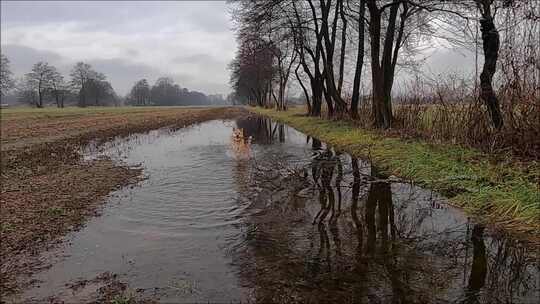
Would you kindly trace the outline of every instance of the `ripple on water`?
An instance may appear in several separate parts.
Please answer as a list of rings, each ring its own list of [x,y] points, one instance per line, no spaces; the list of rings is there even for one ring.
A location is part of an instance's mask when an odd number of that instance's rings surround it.
[[[91,145],[84,150],[87,158],[106,155],[131,165],[142,164],[148,178],[133,189],[120,189],[106,206],[102,216],[90,220],[85,228],[69,237],[70,244],[61,250],[67,256],[34,277],[44,283],[25,291],[21,299],[40,299],[66,290],[65,284],[82,277],[90,279],[105,271],[116,273],[132,288],[159,289],[160,299],[165,302],[192,302],[196,301],[323,302],[390,301],[455,303],[498,303],[506,299],[518,303],[535,303],[538,295],[538,254],[523,243],[494,234],[475,223],[460,211],[445,204],[444,199],[429,191],[400,181],[386,181],[383,176],[369,176],[376,170],[367,163],[354,159],[292,129],[263,119],[242,119],[235,122],[213,121],[175,131],[163,129],[118,139],[100,146]],[[253,136],[249,152],[233,147],[231,136],[234,127],[242,128],[246,137]]]

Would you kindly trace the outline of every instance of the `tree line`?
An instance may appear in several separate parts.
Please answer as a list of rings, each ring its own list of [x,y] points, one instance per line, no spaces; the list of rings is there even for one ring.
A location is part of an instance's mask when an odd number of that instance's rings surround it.
[[[145,78],[136,82],[129,93],[125,98],[118,96],[104,74],[95,70],[91,65],[83,62],[76,63],[70,72],[68,80],[53,66],[46,62],[39,62],[34,64],[30,72],[24,75],[21,79],[15,80],[9,66],[10,62],[7,57],[1,54],[0,83],[0,92],[4,97],[12,88],[19,103],[28,104],[40,108],[44,107],[46,103],[54,103],[57,107],[62,108],[68,103],[83,107],[90,106],[98,106],[119,105],[123,104],[141,106],[157,105],[162,106],[185,105],[207,105],[211,104],[222,105],[230,103],[230,97],[227,101],[221,94],[209,95],[196,91],[191,91],[186,88],[182,88],[169,77],[160,77],[152,87]]]
[[[191,91],[186,88],[182,88],[169,77],[162,77],[158,79],[152,87],[148,82],[147,79],[141,79],[135,83],[127,97],[127,103],[131,105],[142,106],[156,105],[161,106],[188,105],[223,105],[228,103],[221,94],[209,95],[196,91]]]
[[[15,80],[12,73],[9,68],[9,60],[2,53],[1,58],[2,63],[1,68],[2,73],[0,79],[2,96],[4,96],[13,88],[18,101],[25,104],[29,104],[38,108],[43,108],[45,104],[52,101],[57,107],[62,108],[66,105],[67,100],[74,101],[75,104],[82,107],[91,106],[118,105],[120,98],[115,92],[104,74],[94,70],[92,66],[83,62],[77,62],[73,67],[69,75],[70,79],[66,80],[56,67],[46,62],[41,61],[33,65],[31,71],[25,74],[21,79]]]
[[[538,87],[540,68],[538,53],[528,49],[512,56],[508,51],[522,46],[538,44],[538,23],[540,16],[538,3],[521,0],[465,0],[447,1],[425,0],[259,0],[252,1],[231,2],[239,47],[235,57],[229,66],[231,73],[230,81],[236,98],[246,103],[267,107],[274,106],[279,110],[287,109],[284,94],[293,76],[303,93],[309,115],[320,116],[324,108],[328,116],[339,118],[347,116],[357,120],[360,115],[368,115],[376,128],[391,128],[395,122],[393,95],[397,71],[401,69],[414,69],[419,49],[434,39],[443,40],[449,45],[472,49],[481,44],[484,61],[475,89],[476,97],[481,101],[493,128],[500,129],[504,123],[498,92],[494,89],[494,75],[500,67],[500,54],[510,55],[502,60],[515,66],[525,62],[533,63],[531,79],[511,84],[507,82],[502,85],[523,85],[528,81],[528,87]],[[371,104],[367,111],[359,111],[359,105],[364,101]],[[501,43],[500,28],[504,28],[505,40]],[[346,83],[349,74],[353,74],[352,85]]]

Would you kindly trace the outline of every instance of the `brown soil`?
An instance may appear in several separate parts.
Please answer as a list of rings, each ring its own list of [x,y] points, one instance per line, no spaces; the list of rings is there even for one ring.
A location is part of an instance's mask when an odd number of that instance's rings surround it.
[[[127,167],[114,163],[109,159],[86,161],[80,159],[80,147],[94,140],[101,141],[167,126],[178,128],[207,120],[238,117],[247,113],[241,108],[200,108],[186,109],[173,108],[169,109],[152,109],[136,111],[93,112],[52,117],[47,115],[22,115],[6,118],[2,116],[1,135],[1,161],[0,236],[1,240],[0,253],[2,259],[0,266],[0,297],[16,293],[29,281],[20,278],[27,278],[35,271],[45,266],[46,262],[41,261],[36,257],[43,251],[57,243],[69,232],[80,228],[88,218],[99,213],[100,207],[109,193],[115,189],[136,183],[141,180],[141,168]]]

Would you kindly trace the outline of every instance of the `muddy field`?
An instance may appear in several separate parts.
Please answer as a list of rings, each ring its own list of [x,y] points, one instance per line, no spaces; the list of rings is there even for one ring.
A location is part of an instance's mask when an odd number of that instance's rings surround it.
[[[38,260],[37,255],[57,243],[62,236],[81,227],[89,217],[99,213],[100,205],[111,191],[135,183],[143,178],[141,168],[121,166],[106,158],[87,161],[81,160],[80,151],[82,146],[91,142],[103,142],[113,138],[164,127],[180,128],[199,122],[220,118],[234,118],[247,114],[242,108],[101,108],[75,109],[15,109],[3,110],[1,115],[1,198],[0,221],[1,245],[0,253],[2,257],[0,284],[0,295],[12,294],[29,282],[15,281],[22,274],[31,274],[36,270],[47,266],[47,262]]]

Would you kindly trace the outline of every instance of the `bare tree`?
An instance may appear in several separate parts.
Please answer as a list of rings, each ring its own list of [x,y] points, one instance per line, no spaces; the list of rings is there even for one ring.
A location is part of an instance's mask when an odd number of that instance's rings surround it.
[[[484,63],[480,78],[480,96],[485,103],[488,109],[493,125],[496,129],[500,129],[503,125],[503,120],[500,108],[499,102],[493,88],[493,75],[495,74],[500,44],[499,34],[495,25],[494,20],[496,8],[492,7],[494,3],[494,0],[475,0],[481,15],[481,20],[480,20],[482,36],[484,56]]]
[[[237,58],[231,64],[232,71],[238,72],[232,74],[233,78],[231,83],[234,87],[235,77],[251,70],[252,78],[252,88],[245,91],[254,96],[258,103],[263,103],[268,107],[272,99],[278,110],[286,110],[286,91],[292,68],[298,56],[295,49],[296,43],[296,38],[291,28],[291,24],[288,12],[291,2],[282,0],[278,1],[266,1],[238,2],[235,18],[239,26],[237,38],[240,46]],[[265,61],[266,67],[256,68],[257,61]],[[275,90],[277,88],[277,97]]]
[[[283,34],[276,37],[278,42],[272,44],[277,46],[272,48],[274,56],[277,62],[276,71],[277,69],[278,87],[278,97],[279,98],[275,99],[276,103],[276,108],[279,110],[286,110],[286,90],[288,82],[290,77],[290,73],[293,65],[296,61],[297,57],[297,53],[294,49],[293,43],[288,35]]]
[[[37,107],[39,102],[38,95],[34,81],[29,79],[28,77],[24,77],[17,80],[15,85],[16,95],[19,102],[25,104],[29,104]]]
[[[358,109],[360,94],[360,87],[363,64],[364,64],[364,55],[365,47],[364,49],[365,37],[365,20],[364,22],[366,6],[365,5],[365,0],[360,0],[358,18],[357,20],[358,24],[358,44],[357,57],[354,76],[353,85],[352,98],[351,103],[350,114],[351,118],[356,119],[358,118]]]
[[[383,5],[375,0],[367,0],[367,6],[369,10],[369,27],[371,56],[372,88],[373,100],[372,102],[374,118],[376,127],[387,128],[391,127],[393,116],[392,116],[391,93],[394,80],[395,68],[401,45],[404,31],[407,19],[410,15],[408,1],[392,1]],[[383,20],[385,21],[386,27],[383,34]],[[398,13],[401,9],[399,16],[399,23],[398,21]]]
[[[309,94],[307,89],[303,82],[302,78],[299,73],[299,70],[301,66],[299,63],[295,69],[295,75],[298,82],[301,87],[305,97],[308,114],[311,114],[312,112],[312,106]]]
[[[38,95],[38,99],[36,105],[39,109],[43,107],[43,100],[46,92],[51,87],[51,83],[54,76],[54,71],[52,67],[48,63],[44,62],[37,62],[33,67],[31,72],[25,75],[29,84],[33,85]]]
[[[54,96],[56,104],[58,108],[63,108],[65,99],[68,92],[68,86],[64,79],[64,77],[58,72],[56,68],[51,66],[51,73],[52,73],[50,81],[50,85],[49,89],[52,95]]]
[[[82,62],[78,62],[73,68],[70,74],[71,78],[71,84],[75,90],[77,90],[79,94],[79,105],[84,107],[87,106],[87,86],[90,79],[93,79],[96,73],[89,64]]]
[[[10,63],[8,58],[2,54],[0,52],[0,96],[4,96],[8,90],[9,91],[14,85],[14,81],[12,77],[12,73],[9,66]]]
[[[334,5],[331,0],[319,0],[319,13],[314,13],[314,17],[316,19],[319,14],[321,19],[320,27],[320,31],[319,35],[322,36],[323,46],[324,46],[322,59],[324,68],[323,72],[325,84],[323,90],[327,104],[328,111],[330,116],[334,116],[335,112],[340,115],[346,112],[346,104],[339,91],[335,81],[334,64],[334,58],[336,41],[338,30],[339,14],[343,6],[343,0],[337,0]],[[339,75],[340,79],[343,75]]]
[[[276,69],[273,64],[273,52],[270,44],[255,33],[250,33],[246,31],[239,34],[240,46],[235,59],[230,63],[229,68],[231,72],[231,84],[236,93],[236,95],[249,103],[255,104],[264,107],[268,107],[270,103],[271,89],[272,81],[274,77]]]
[[[150,103],[150,87],[147,80],[146,79],[142,79],[137,82],[132,88],[129,96],[133,104],[142,106],[147,105]]]
[[[434,37],[446,39],[450,42],[465,45],[460,39],[461,31],[451,34],[445,20],[458,16],[460,26],[469,28],[469,21],[474,19],[474,12],[477,8],[481,13],[481,24],[485,58],[484,68],[480,77],[481,97],[486,104],[495,128],[500,128],[504,122],[493,84],[500,42],[496,25],[495,14],[498,7],[513,6],[513,0],[461,0],[451,1],[425,0],[309,0],[303,1],[283,0],[235,1],[237,8],[233,15],[238,25],[239,55],[231,65],[233,73],[231,84],[238,90],[236,95],[257,101],[259,105],[268,106],[268,94],[272,95],[277,105],[282,101],[273,94],[274,82],[281,94],[284,67],[292,68],[292,61],[283,66],[281,58],[292,46],[294,57],[288,54],[285,58],[297,60],[295,75],[305,97],[309,114],[315,116],[321,115],[322,100],[326,101],[326,109],[329,116],[339,115],[347,111],[352,119],[357,118],[364,61],[368,62],[371,70],[371,83],[373,125],[378,128],[391,128],[393,123],[392,94],[398,67],[414,67],[416,49],[422,43]],[[346,43],[352,38],[357,42],[351,103],[349,109],[344,91],[347,50],[352,47]],[[263,46],[274,55],[265,61],[265,52],[255,52],[255,46]],[[369,59],[365,60],[365,39],[369,39]],[[265,81],[260,77],[263,65],[269,69]],[[448,31],[441,35],[437,30]],[[366,26],[369,36],[365,38]]]
[[[320,64],[322,53],[322,45],[318,19],[317,20],[315,5],[310,1],[307,2],[308,6],[303,2],[292,1],[294,16],[294,25],[296,41],[296,47],[299,57],[299,62],[303,69],[304,73],[308,76],[311,90],[311,103],[308,108],[310,116],[320,116],[321,112],[323,87],[324,82]],[[305,101],[310,101],[307,97]]]
[[[94,97],[94,105],[97,106],[101,105],[102,98],[107,97],[112,90],[111,84],[106,81],[106,76],[103,74],[98,72],[94,72],[88,80],[85,89],[85,95],[88,97]]]

